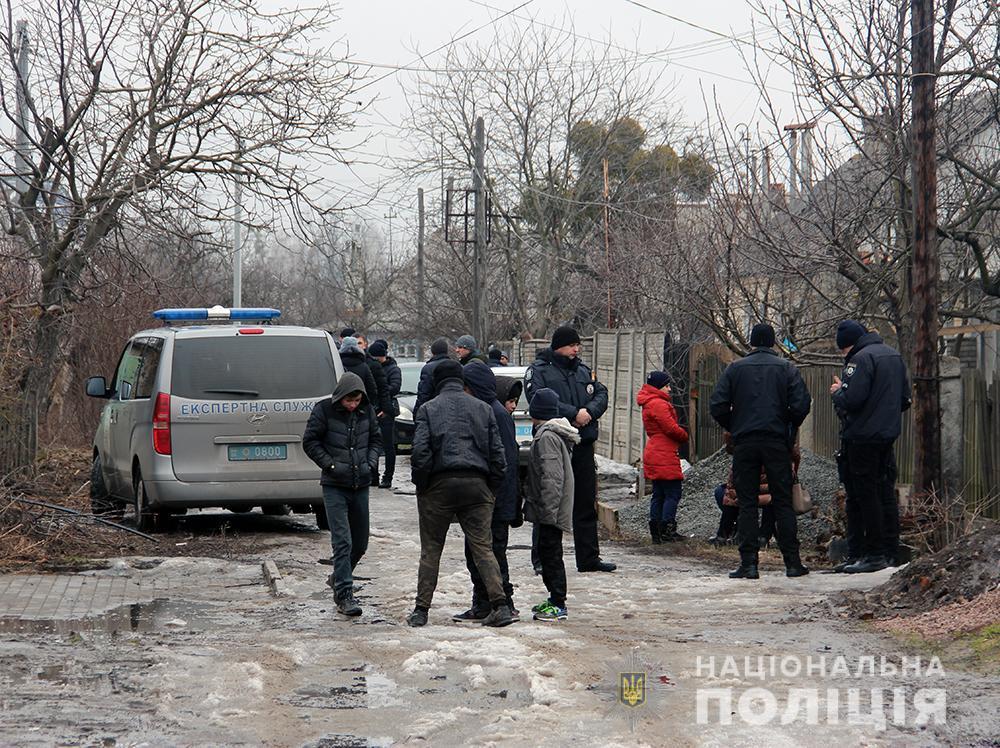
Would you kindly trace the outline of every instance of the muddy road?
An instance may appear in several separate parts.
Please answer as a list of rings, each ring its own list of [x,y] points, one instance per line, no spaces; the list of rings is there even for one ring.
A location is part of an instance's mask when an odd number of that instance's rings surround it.
[[[890,639],[828,614],[824,601],[833,590],[874,586],[889,574],[850,577],[819,574],[793,580],[769,571],[757,582],[730,580],[714,566],[640,547],[607,542],[603,555],[620,565],[615,574],[577,574],[568,553],[569,619],[556,625],[530,621],[530,607],[546,597],[541,580],[530,571],[528,525],[512,532],[511,569],[523,622],[498,630],[451,622],[450,615],[468,607],[470,591],[458,528],[450,534],[429,626],[412,630],[402,622],[412,607],[419,553],[414,496],[373,489],[371,543],[357,571],[362,617],[350,621],[336,614],[321,558],[329,555],[328,534],[317,530],[311,516],[270,517],[203,512],[186,517],[163,543],[191,542],[191,530],[228,522],[253,539],[253,552],[234,559],[192,557],[116,559],[108,569],[45,578],[7,574],[0,582],[0,745],[225,745],[337,746],[410,744],[613,745],[986,745],[1000,736],[1000,679],[950,670]],[[261,563],[272,560],[281,576],[276,597],[266,582]],[[634,688],[634,674],[644,674],[645,688]],[[874,691],[884,703],[873,710]]]

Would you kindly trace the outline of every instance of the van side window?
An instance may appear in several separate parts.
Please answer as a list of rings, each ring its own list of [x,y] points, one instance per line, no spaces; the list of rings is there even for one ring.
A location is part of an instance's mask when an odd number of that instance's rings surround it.
[[[141,343],[139,350],[140,366],[136,379],[133,399],[151,398],[163,345],[163,338],[146,338],[137,342]]]
[[[142,345],[139,340],[131,341],[123,353],[116,373],[113,389],[116,399],[123,401],[133,399],[136,378],[141,365],[140,350]]]

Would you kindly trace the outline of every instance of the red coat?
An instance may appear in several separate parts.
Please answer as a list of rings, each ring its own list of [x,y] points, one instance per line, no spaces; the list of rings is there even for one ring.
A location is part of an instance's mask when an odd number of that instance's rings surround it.
[[[644,476],[652,480],[684,480],[677,448],[688,440],[688,433],[678,423],[675,411],[668,394],[645,383],[638,392],[637,401],[642,410],[643,425],[647,434],[647,440],[643,454]]]

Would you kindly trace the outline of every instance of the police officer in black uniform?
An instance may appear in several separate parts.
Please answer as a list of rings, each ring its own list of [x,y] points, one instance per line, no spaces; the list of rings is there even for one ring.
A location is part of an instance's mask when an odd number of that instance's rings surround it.
[[[811,397],[797,368],[789,361],[778,357],[774,349],[776,335],[769,324],[756,324],[751,331],[750,343],[753,348],[745,357],[729,365],[718,382],[710,400],[710,413],[721,426],[732,434],[734,484],[739,505],[738,523],[740,566],[728,575],[733,578],[758,579],[758,498],[761,468],[765,470],[774,510],[777,540],[785,562],[787,577],[798,577],[809,573],[800,560],[796,518],[792,505],[792,449],[798,428],[809,413]]]
[[[842,568],[846,573],[866,573],[878,571],[896,563],[899,550],[899,517],[895,486],[897,471],[893,446],[901,431],[901,415],[911,404],[910,387],[905,365],[900,354],[885,343],[877,333],[869,332],[857,321],[848,319],[837,325],[836,344],[846,358],[841,378],[834,377],[830,390],[834,406],[842,423],[840,461],[846,495],[849,555],[860,556]]]
[[[541,350],[525,375],[525,393],[529,403],[537,391],[548,387],[558,394],[560,416],[566,417],[572,425],[579,429],[581,440],[574,448],[571,456],[575,486],[573,514],[573,531],[577,569],[582,572],[600,571],[609,572],[616,570],[616,565],[600,559],[597,526],[597,488],[594,446],[598,433],[598,420],[608,408],[608,392],[606,387],[594,378],[589,368],[579,360],[581,340],[576,330],[568,326],[560,326],[553,334],[550,348]]]

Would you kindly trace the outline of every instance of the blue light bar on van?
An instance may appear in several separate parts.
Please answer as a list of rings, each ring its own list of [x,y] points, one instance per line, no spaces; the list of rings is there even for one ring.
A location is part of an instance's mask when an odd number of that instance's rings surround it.
[[[173,308],[161,309],[153,312],[154,317],[164,322],[200,320],[272,320],[280,316],[281,311],[271,308],[237,308],[231,309],[218,306],[214,306],[210,308]]]

